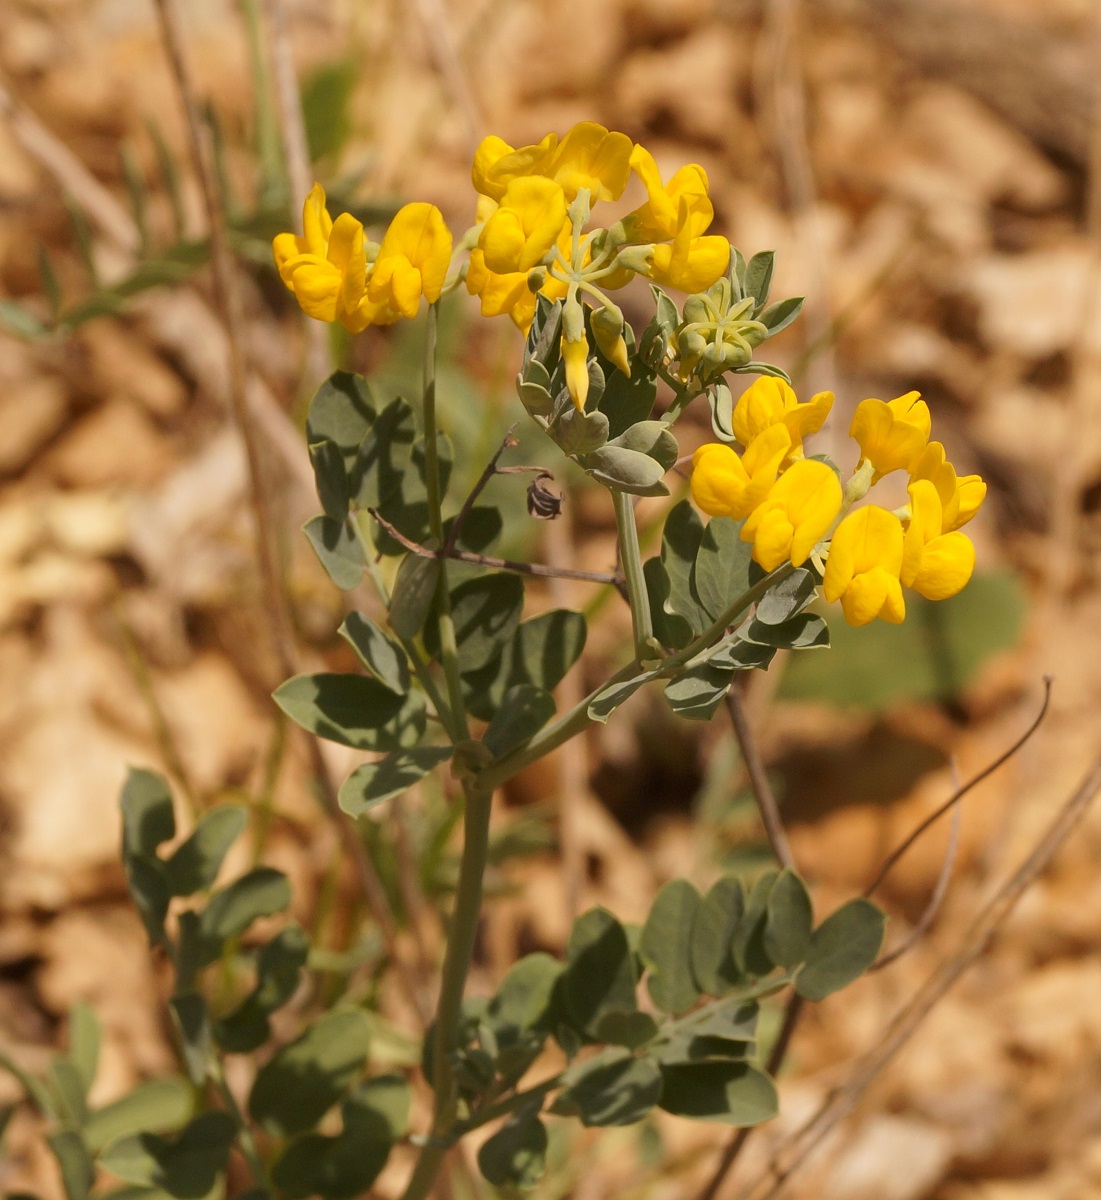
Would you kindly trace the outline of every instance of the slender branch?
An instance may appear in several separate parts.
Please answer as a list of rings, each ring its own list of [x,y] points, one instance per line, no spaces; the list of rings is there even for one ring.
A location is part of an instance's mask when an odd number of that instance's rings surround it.
[[[727,694],[726,705],[765,831],[774,855],[782,867],[795,870],[795,863],[789,841],[783,826],[777,801],[768,778],[760,752],[747,719],[741,696],[735,685]]]
[[[1026,890],[1044,872],[1084,816],[1101,788],[1101,758],[1090,768],[1078,789],[1068,798],[1023,862],[976,918],[951,957],[945,960],[898,1014],[871,1050],[860,1060],[847,1083],[827,1097],[812,1118],[781,1144],[770,1166],[743,1193],[743,1200],[774,1200],[825,1137],[854,1108],[869,1087],[908,1042],[955,983],[982,957]],[[779,1158],[789,1151],[786,1163],[779,1165]]]
[[[1045,692],[1039,712],[1027,729],[1012,745],[955,792],[916,827],[887,858],[874,879],[865,890],[864,897],[870,897],[882,884],[893,867],[918,839],[938,820],[958,803],[964,796],[1008,761],[1030,740],[1044,720],[1049,708],[1053,678],[1044,675],[1043,682]]]
[[[654,656],[652,616],[642,563],[633,503],[630,495],[617,489],[611,489],[617,529],[620,561],[623,571],[631,613],[636,659],[641,662]]]
[[[410,539],[373,509],[368,509],[369,514],[385,531],[410,552],[424,558],[451,559],[457,561],[509,570],[541,577],[574,579],[621,588],[625,582],[620,573],[595,572],[554,567],[535,563],[527,563],[456,549],[447,551],[446,547],[436,550],[424,546]]]
[[[246,451],[258,559],[276,652],[283,676],[295,675],[297,656],[283,582],[278,568],[273,527],[262,475],[259,452],[247,400],[248,372],[244,352],[244,315],[238,290],[234,285],[233,269],[217,172],[212,165],[208,134],[202,120],[180,21],[179,0],[155,0],[163,39],[183,107],[196,171],[209,224],[215,307],[226,333],[230,369],[232,410]],[[423,1021],[426,1015],[423,1001],[398,952],[396,924],[382,883],[352,823],[337,803],[336,790],[316,738],[307,739],[324,809],[336,827],[344,847],[352,861],[361,888],[408,1000]]]
[[[465,523],[478,497],[493,476],[498,473],[498,462],[505,451],[517,445],[519,440],[514,436],[515,422],[507,431],[502,443],[492,457],[468,495],[459,512],[453,520],[448,535],[441,548],[441,556],[450,556],[455,549]]]
[[[869,969],[868,973],[879,971],[899,960],[923,938],[934,922],[947,891],[957,858],[962,817],[962,807],[957,796],[952,812],[948,843],[943,863],[931,896],[920,918],[904,941],[893,950],[881,956]]]
[[[488,851],[492,792],[467,784],[464,839],[455,904],[448,937],[435,1020],[432,1079],[435,1095],[432,1135],[423,1149],[401,1200],[423,1200],[430,1195],[448,1148],[448,1137],[454,1124],[458,1108],[458,1091],[452,1056],[457,1047],[463,994],[476,940]]]

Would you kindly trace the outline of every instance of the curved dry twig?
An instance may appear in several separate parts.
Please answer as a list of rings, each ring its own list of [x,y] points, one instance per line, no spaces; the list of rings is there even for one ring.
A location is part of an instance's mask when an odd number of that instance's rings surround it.
[[[1044,720],[1050,704],[1053,677],[1046,674],[1043,678],[1044,696],[1039,712],[1027,729],[1012,745],[955,792],[918,825],[887,858],[874,879],[864,891],[865,898],[871,897],[882,884],[893,867],[920,837],[967,794],[1013,757],[1034,735]]]

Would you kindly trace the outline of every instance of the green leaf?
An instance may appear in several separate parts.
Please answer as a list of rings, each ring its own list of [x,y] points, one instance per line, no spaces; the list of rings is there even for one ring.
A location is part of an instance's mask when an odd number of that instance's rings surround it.
[[[590,455],[606,443],[609,433],[608,418],[598,411],[579,413],[567,396],[565,403],[556,404],[557,412],[546,430],[566,456]]]
[[[383,509],[390,500],[401,493],[404,480],[410,471],[416,428],[413,411],[404,399],[397,398],[380,411],[363,440],[350,475],[349,485],[352,498],[357,507]]]
[[[403,793],[436,767],[448,760],[453,752],[452,747],[437,747],[421,746],[409,750],[392,752],[384,758],[358,767],[340,787],[338,801],[341,808],[352,817],[364,815],[378,804]]]
[[[832,650],[829,656],[801,655],[793,659],[785,671],[780,694],[788,698],[820,700],[877,712],[905,700],[949,700],[964,692],[988,658],[1017,644],[1028,608],[1020,580],[1008,573],[977,574],[959,595],[943,601],[928,601],[914,592],[906,593],[907,620],[898,626],[877,620],[865,628],[853,628],[839,618],[831,629]]]
[[[86,1090],[80,1073],[73,1063],[62,1057],[54,1057],[49,1065],[47,1080],[63,1119],[66,1123],[78,1128],[83,1126],[87,1113],[85,1094]]]
[[[403,648],[367,617],[357,612],[350,612],[340,627],[339,632],[352,647],[362,663],[383,685],[396,694],[403,696],[410,688],[410,675],[407,658]]]
[[[756,1040],[759,1011],[757,1004],[734,998],[731,1002],[709,1013],[701,1020],[694,1016],[681,1023],[681,1027],[674,1026],[671,1036],[656,1048],[655,1058],[663,1064],[688,1063],[716,1060],[729,1061],[744,1061],[751,1056]]]
[[[662,480],[668,469],[648,454],[609,443],[582,455],[580,462],[588,474],[604,486],[639,496],[662,496],[670,494]]]
[[[538,952],[520,958],[508,971],[486,1009],[485,1019],[500,1036],[506,1032],[519,1033],[534,1029],[540,1025],[549,1012],[557,983],[563,972],[563,966],[549,954]]]
[[[283,1136],[311,1129],[336,1104],[361,1073],[369,1048],[369,1021],[359,1009],[325,1013],[294,1041],[281,1049],[258,1072],[249,1097],[249,1110],[253,1118],[268,1131]]]
[[[773,1080],[765,1073],[743,1062],[706,1061],[698,1063],[669,1065],[661,1068],[662,1084],[660,1106],[672,1114],[692,1119],[713,1121],[740,1127],[757,1125],[776,1116],[778,1111],[778,1098]]]
[[[816,582],[813,573],[805,568],[800,568],[771,587],[759,601],[754,615],[757,622],[768,625],[780,625],[794,617],[816,598]]]
[[[622,448],[647,455],[653,459],[667,471],[673,467],[679,456],[679,447],[675,437],[663,421],[642,420],[630,426],[620,434],[609,441],[608,445]]]
[[[595,1035],[598,1042],[635,1049],[653,1040],[660,1032],[658,1024],[649,1013],[637,1012],[609,1012],[604,1014],[597,1023]]]
[[[709,661],[684,670],[665,687],[664,694],[674,712],[687,719],[709,721],[725,697],[733,681],[733,674],[729,669],[716,667]]]
[[[586,623],[583,614],[571,610],[559,609],[546,612],[521,622],[511,640],[502,650],[500,656],[480,671],[467,676],[465,681],[469,689],[468,707],[472,715],[487,722],[500,710],[506,691],[523,683],[549,692],[557,685],[581,655],[586,641]]]
[[[552,719],[556,711],[555,701],[549,692],[529,684],[519,684],[509,689],[503,698],[501,706],[492,718],[483,734],[482,741],[497,760],[525,743]]]
[[[165,864],[165,871],[173,896],[189,896],[212,887],[227,852],[245,827],[248,817],[247,809],[241,805],[227,805],[214,808],[202,814],[192,834],[178,848]]]
[[[46,1135],[46,1141],[59,1165],[64,1191],[68,1200],[88,1200],[95,1175],[95,1167],[79,1133],[73,1130],[59,1130]]]
[[[572,927],[567,950],[567,966],[562,982],[564,1000],[569,1017],[576,1028],[593,1036],[600,1018],[607,1012],[628,1012],[637,1009],[636,994],[637,980],[634,957],[624,928],[609,911],[598,907],[579,916]]]
[[[703,898],[696,914],[692,929],[691,952],[692,972],[697,985],[704,994],[717,997],[724,995],[737,985],[741,978],[741,973],[732,951],[734,934],[743,916],[745,908],[745,896],[741,881],[734,877],[726,877],[717,881]]]
[[[733,671],[767,667],[775,656],[777,648],[745,640],[743,629],[739,629],[731,636],[719,643],[708,655],[706,661],[709,666],[718,669]]]
[[[669,593],[666,605],[669,612],[678,616],[687,622],[693,634],[703,633],[711,623],[711,619],[698,600],[693,583],[694,565],[704,537],[704,526],[688,500],[676,504],[667,516],[663,531],[661,559],[669,580]],[[689,637],[684,639],[684,644],[688,643]]]
[[[798,317],[804,301],[804,297],[793,297],[771,304],[758,314],[756,318],[768,328],[770,336],[775,335],[790,324]]]
[[[393,1142],[404,1134],[407,1126],[410,1098],[408,1086],[402,1076],[388,1075],[366,1081],[346,1098],[342,1106],[343,1131],[334,1138],[310,1132],[292,1142],[273,1169],[273,1180],[290,1200],[298,1200],[311,1195],[320,1195],[329,1200],[347,1200],[368,1190],[385,1165]]]
[[[610,715],[642,686],[658,677],[660,672],[656,670],[640,671],[628,679],[614,682],[603,688],[588,705],[587,713],[591,719],[600,723],[606,723]]]
[[[410,639],[418,636],[423,628],[434,599],[441,570],[441,560],[408,553],[399,565],[389,607],[389,620],[392,628],[399,637]]]
[[[778,876],[768,896],[765,927],[763,933],[763,948],[769,960],[777,966],[790,969],[802,962],[810,944],[813,919],[811,898],[804,883],[794,871],[785,868]]]
[[[326,516],[342,524],[348,513],[350,495],[348,475],[341,449],[332,441],[326,439],[309,445],[308,450],[315,477],[316,490]]]
[[[182,1128],[191,1117],[194,1106],[194,1093],[187,1081],[179,1076],[167,1076],[140,1084],[121,1098],[91,1113],[83,1131],[84,1138],[89,1150],[96,1155],[116,1139],[143,1132],[173,1132]]]
[[[99,1057],[101,1036],[99,1022],[94,1010],[86,1003],[77,1000],[69,1011],[68,1058],[79,1075],[85,1095],[91,1087],[95,1078]]]
[[[270,867],[258,867],[212,895],[207,905],[200,914],[198,931],[202,948],[202,959],[207,963],[214,961],[220,953],[225,941],[242,933],[254,920],[283,911],[291,901],[290,883],[282,872]]]
[[[361,376],[338,370],[320,385],[311,402],[307,419],[307,443],[312,446],[324,441],[332,442],[340,450],[347,472],[352,470],[360,445],[376,417],[376,409],[367,381]]]
[[[713,517],[704,530],[691,573],[691,583],[694,594],[702,608],[712,620],[716,619],[749,590],[752,547],[750,543],[742,541],[739,535],[744,523],[725,517]]]
[[[195,1087],[201,1087],[206,1081],[210,1070],[211,1027],[205,999],[195,991],[186,992],[180,991],[184,975],[183,964],[178,961],[181,978],[177,992],[169,1001],[169,1010],[178,1036],[184,1063],[189,1079]],[[187,964],[186,980],[190,984],[199,966],[195,964]],[[196,935],[187,937],[189,944],[195,944],[198,940]],[[197,916],[187,927],[193,929],[197,927]],[[181,936],[181,945],[185,939]]]
[[[0,327],[10,334],[27,339],[35,339],[45,336],[49,331],[48,327],[31,311],[16,301],[0,298]]]
[[[309,953],[309,937],[297,924],[291,923],[261,949],[257,962],[257,979],[254,989],[234,1011],[215,1022],[214,1035],[226,1052],[247,1053],[259,1048],[270,1036],[269,1015],[291,999],[297,987]]]
[[[632,364],[632,373],[629,379],[617,370],[608,372],[605,391],[600,401],[599,409],[609,422],[609,436],[614,439],[632,426],[647,419],[651,413],[656,395],[656,375],[636,358]]]
[[[366,564],[364,549],[352,523],[354,518],[350,516],[338,521],[328,516],[320,515],[313,518],[303,526],[303,530],[328,576],[337,587],[343,590],[350,590],[357,586],[363,575]]]
[[[774,263],[774,251],[762,251],[754,255],[747,264],[742,282],[744,295],[755,298],[758,312],[767,302],[771,285]]]
[[[533,1188],[545,1173],[548,1136],[544,1124],[536,1115],[525,1115],[508,1121],[479,1148],[477,1158],[479,1169],[484,1178],[496,1187],[525,1190]]]
[[[853,982],[873,964],[879,953],[885,932],[886,916],[878,907],[866,899],[859,898],[848,902],[828,917],[812,934],[803,965],[795,979],[795,991],[805,999],[820,1000]]]
[[[664,647],[679,649],[687,645],[693,636],[692,627],[686,619],[674,613],[671,604],[671,586],[667,571],[660,558],[655,556],[645,560],[643,569],[650,606],[651,618],[654,634]]]
[[[155,859],[157,847],[175,836],[176,828],[171,796],[166,781],[160,775],[148,770],[130,768],[120,799],[123,829],[123,857],[139,856]]]
[[[477,553],[485,552],[501,535],[504,528],[504,519],[499,508],[487,505],[475,505],[467,513],[462,524],[456,545],[460,548]],[[456,518],[452,517],[443,522],[443,534],[446,542]]]
[[[430,535],[428,504],[427,469],[424,440],[418,440],[413,446],[409,469],[400,476],[400,487],[379,500],[378,513],[405,537],[418,544],[425,544]],[[449,438],[443,434],[437,434],[437,456],[439,472],[441,502],[446,493],[452,469],[454,452]],[[405,554],[406,548],[384,528],[379,525],[375,540],[379,552],[386,554]]]
[[[693,926],[701,903],[700,893],[687,880],[671,880],[662,887],[655,899],[641,933],[638,952],[651,970],[647,982],[650,995],[659,1011],[677,1015],[690,1009],[700,997],[694,982],[690,962]]]
[[[463,673],[475,672],[487,666],[516,632],[523,606],[524,596],[523,582],[518,575],[501,571],[477,576],[458,585],[450,594],[451,609],[458,646],[460,667]],[[425,646],[435,659],[440,656],[439,633],[433,622],[425,629]]]
[[[356,674],[325,674],[295,676],[277,688],[272,697],[283,711],[305,729],[329,740],[364,750],[390,751],[416,745],[424,734],[426,726],[425,701],[419,692],[411,691],[404,697],[398,696],[376,680]]]
[[[164,924],[171,898],[171,893],[162,863],[158,860],[131,855],[125,862],[128,889],[144,925],[151,944],[163,944],[166,939]]]
[[[570,1084],[556,1099],[551,1111],[559,1115],[577,1115],[585,1126],[621,1126],[635,1123],[643,1119],[659,1101],[662,1093],[662,1072],[655,1062],[647,1058],[635,1059],[625,1050],[620,1056],[603,1055],[592,1064],[580,1069]]]
[[[757,978],[769,974],[773,965],[764,952],[762,941],[767,914],[768,898],[779,873],[774,870],[766,870],[758,877],[748,895],[744,913],[734,933],[731,948],[734,959],[741,971]]]
[[[234,1120],[224,1111],[202,1113],[190,1122],[177,1139],[171,1142],[153,1133],[142,1133],[122,1138],[112,1143],[100,1157],[100,1165],[111,1174],[127,1183],[161,1189],[179,1200],[202,1200],[213,1188],[219,1172],[224,1169],[236,1132]]]
[[[795,649],[828,648],[830,644],[829,629],[822,617],[809,613],[802,613],[779,624],[768,624],[755,619],[750,621],[742,632],[742,636],[752,642],[776,648]]]

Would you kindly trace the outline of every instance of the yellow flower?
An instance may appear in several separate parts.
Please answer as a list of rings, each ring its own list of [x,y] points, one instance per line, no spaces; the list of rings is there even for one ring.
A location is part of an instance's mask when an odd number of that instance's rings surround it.
[[[648,254],[644,273],[660,286],[667,286],[691,294],[702,292],[716,282],[727,270],[730,257],[730,245],[726,238],[716,235],[697,236],[693,232],[693,224],[687,198],[682,195],[679,201],[677,232],[672,244],[655,244]]]
[[[929,480],[935,487],[943,508],[943,531],[947,532],[959,529],[975,516],[984,500],[987,490],[987,485],[978,474],[958,477],[952,464],[947,462],[943,445],[938,442],[930,442],[911,469],[911,480]]]
[[[687,214],[685,223],[689,225],[693,237],[704,233],[713,219],[714,211],[708,195],[708,178],[703,168],[695,163],[679,168],[667,184],[663,184],[658,167],[651,153],[639,144],[631,151],[630,166],[646,188],[648,201],[623,219],[629,241],[642,243],[666,241],[675,238],[679,229],[680,202],[683,196],[686,203]]]
[[[850,435],[858,442],[863,458],[870,461],[875,470],[873,483],[892,471],[900,469],[909,471],[925,448],[930,434],[931,420],[928,407],[915,390],[885,403],[877,399],[865,399],[857,407],[850,429]]]
[[[557,134],[549,133],[540,143],[515,149],[500,138],[492,135],[483,139],[475,153],[472,169],[472,181],[477,193],[499,201],[504,195],[509,183],[517,178],[533,175],[545,175],[558,143]]]
[[[487,220],[480,235],[478,245],[485,257],[486,267],[497,273],[527,271],[538,263],[557,241],[567,220],[567,207],[562,187],[552,180],[541,177],[522,177],[510,181],[497,208]]]
[[[393,313],[406,317],[415,317],[422,294],[431,304],[439,299],[451,259],[452,236],[438,208],[425,202],[415,202],[402,207],[395,216],[384,237],[367,284],[367,295],[373,303],[386,305]]]
[[[362,224],[348,212],[333,221],[327,212],[324,189],[315,183],[303,208],[303,237],[283,232],[273,239],[273,253],[280,275],[307,315],[323,321],[338,321],[354,333],[372,324],[385,324],[416,314],[422,294],[432,303],[439,298],[450,261],[452,238],[437,207],[424,203],[406,205],[396,214],[379,248],[367,242]],[[368,263],[368,248],[375,254],[373,262]]]
[[[305,200],[303,211],[303,236],[287,233],[278,234],[273,241],[273,252],[276,265],[285,284],[294,294],[304,312],[316,319],[329,322],[339,320],[355,333],[365,327],[375,314],[370,304],[361,312],[367,268],[365,235],[363,225],[350,214],[344,213],[334,222],[327,211],[324,190],[316,182]]]
[[[791,447],[788,458],[802,458],[802,438],[820,430],[832,407],[834,396],[831,392],[817,393],[807,404],[799,404],[795,392],[785,381],[774,377],[761,376],[742,393],[733,410],[732,423],[734,435],[742,445],[747,445],[765,429],[781,423],[790,435]]]
[[[840,599],[846,621],[852,626],[862,626],[879,617],[891,623],[901,623],[905,616],[905,605],[900,582],[904,553],[904,537],[900,519],[881,507],[869,505],[852,511],[841,521],[832,538],[823,583],[824,598],[831,602]]]
[[[630,159],[634,143],[624,133],[612,132],[595,122],[579,122],[567,133],[555,150],[547,174],[560,184],[569,200],[573,200],[581,189],[588,189],[592,203],[602,200],[617,200],[625,189],[630,173]]]
[[[537,299],[528,286],[528,272],[495,273],[487,268],[483,252],[476,247],[470,253],[469,265],[465,281],[468,291],[480,298],[482,316],[497,316],[507,313],[520,326],[526,330],[534,316]]]
[[[783,425],[776,425],[764,430],[760,436],[752,441],[741,458],[728,446],[716,443],[702,445],[693,455],[692,496],[699,508],[710,516],[725,516],[741,519],[746,517],[763,501],[775,484],[780,465],[790,446],[790,439]]]
[[[743,540],[753,542],[753,558],[767,571],[772,571],[787,559],[797,566],[805,562],[818,542],[825,536],[840,510],[843,496],[841,485],[834,470],[824,462],[800,458],[781,476],[762,502],[748,515],[740,535]]]
[[[934,484],[925,478],[910,483],[911,514],[904,538],[904,551],[900,577],[901,583],[930,600],[940,600],[956,595],[969,581],[975,565],[974,546],[965,534],[954,531],[944,532],[942,503]]]

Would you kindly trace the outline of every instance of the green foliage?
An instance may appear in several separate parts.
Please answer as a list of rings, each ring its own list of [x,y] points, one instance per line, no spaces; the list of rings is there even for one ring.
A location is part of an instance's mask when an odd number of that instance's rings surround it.
[[[420,746],[409,750],[394,751],[383,758],[358,767],[341,786],[338,795],[339,806],[352,817],[363,815],[379,804],[403,793],[436,767],[449,759],[454,751],[449,747]]]
[[[494,1186],[525,1190],[534,1187],[545,1171],[548,1140],[545,1124],[536,1116],[522,1116],[509,1120],[479,1148],[477,1160],[482,1175]]]
[[[359,749],[389,751],[415,746],[424,734],[426,725],[425,701],[416,690],[400,697],[375,679],[349,674],[296,675],[277,689],[272,696],[281,709],[300,725],[319,736]]]
[[[672,880],[658,892],[642,931],[638,951],[649,969],[648,988],[651,998],[660,1011],[676,1015],[688,1010],[697,1002],[699,995],[691,970],[692,933],[701,905],[701,898],[697,890],[686,880]]]
[[[169,1139],[149,1132],[137,1133],[117,1139],[100,1156],[99,1163],[107,1172],[124,1182],[141,1187],[158,1189],[179,1200],[200,1200],[211,1191],[220,1172],[224,1169],[236,1132],[232,1118],[224,1112],[212,1111],[197,1115],[175,1138]]]

